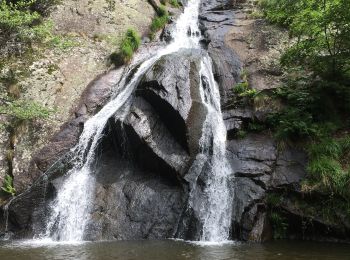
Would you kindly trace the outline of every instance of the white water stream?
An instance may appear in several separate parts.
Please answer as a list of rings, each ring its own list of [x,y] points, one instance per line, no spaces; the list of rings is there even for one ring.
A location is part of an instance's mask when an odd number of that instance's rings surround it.
[[[200,49],[198,21],[200,0],[190,0],[184,11],[177,21],[173,42],[142,63],[130,81],[127,83],[127,75],[121,80],[122,84],[117,86],[118,94],[94,116],[85,123],[83,132],[80,137],[79,142],[71,151],[75,156],[74,165],[71,170],[67,173],[62,185],[58,190],[57,196],[50,205],[51,213],[47,223],[46,232],[40,236],[58,241],[81,241],[84,237],[84,233],[92,203],[94,194],[95,179],[93,175],[93,165],[96,155],[96,149],[103,135],[103,131],[110,117],[122,118],[125,113],[121,111],[128,103],[143,74],[162,56],[176,52],[180,49]],[[223,241],[228,239],[231,215],[230,210],[230,196],[227,185],[229,170],[225,155],[226,129],[221,115],[219,90],[213,76],[212,65],[209,57],[203,57],[201,75],[207,79],[207,84],[201,83],[201,97],[208,111],[204,132],[201,141],[202,153],[209,157],[211,169],[205,189],[201,196],[191,196],[189,206],[198,210],[203,226],[201,240],[208,241]],[[213,149],[210,157],[208,148]]]
[[[45,234],[40,235],[43,238],[49,238],[60,241],[79,241],[83,240],[84,231],[87,223],[94,189],[93,165],[96,149],[103,135],[103,131],[108,121],[113,116],[120,117],[124,114],[118,115],[118,111],[125,105],[131,96],[141,77],[161,56],[176,52],[182,48],[188,48],[190,49],[199,48],[199,36],[192,37],[188,35],[188,30],[190,26],[192,32],[199,32],[197,24],[200,0],[190,0],[183,13],[176,22],[176,26],[174,34],[174,41],[147,60],[143,62],[131,79],[125,86],[117,86],[120,90],[116,97],[107,104],[94,116],[85,123],[83,132],[80,137],[79,142],[71,151],[75,156],[74,167],[65,175],[67,176],[62,185],[58,190],[57,196],[50,206],[51,212],[47,225]],[[121,82],[125,82],[127,75]]]
[[[201,237],[201,241],[220,242],[228,240],[231,222],[231,214],[233,194],[230,190],[229,183],[229,177],[232,172],[226,157],[226,138],[227,132],[221,111],[220,94],[218,86],[214,79],[212,68],[212,63],[210,58],[206,55],[201,64],[201,89],[200,87],[202,101],[206,105],[208,112],[206,120],[204,124],[204,132],[200,144],[203,154],[210,158],[209,166],[209,173],[205,173],[207,177],[203,194],[199,197],[189,198],[202,204],[199,210],[199,215],[203,223],[203,227]],[[203,77],[207,82],[203,83]]]

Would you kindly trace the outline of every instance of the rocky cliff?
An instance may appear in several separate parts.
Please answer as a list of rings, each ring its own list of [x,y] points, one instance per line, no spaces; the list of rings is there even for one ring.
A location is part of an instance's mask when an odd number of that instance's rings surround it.
[[[9,71],[14,71],[19,77],[11,88],[20,90],[23,99],[34,101],[48,109],[54,109],[54,113],[48,122],[37,121],[31,124],[22,125],[17,131],[16,136],[11,138],[11,134],[6,129],[0,128],[0,183],[9,170],[14,178],[14,185],[18,193],[24,191],[38,176],[27,170],[32,167],[31,158],[48,143],[53,134],[58,131],[61,125],[74,117],[74,113],[81,96],[89,95],[90,87],[86,88],[93,80],[110,70],[109,55],[118,50],[118,45],[122,36],[128,28],[136,28],[141,34],[146,36],[155,13],[154,8],[146,1],[108,1],[102,0],[84,1],[64,0],[57,5],[46,19],[54,25],[54,34],[58,37],[64,37],[68,41],[61,43],[66,45],[53,48],[48,47],[39,50],[29,57],[25,56],[26,62],[21,58],[10,61],[0,73],[0,78],[6,78]],[[101,95],[99,103],[103,104],[103,95],[109,92],[115,82],[111,82],[109,87],[105,87],[99,91]],[[0,83],[0,90],[7,88]],[[7,156],[10,149],[12,156]],[[7,121],[6,116],[0,120]]]
[[[94,204],[85,238],[90,240],[107,239],[149,239],[174,237],[193,239],[196,232],[195,220],[186,213],[190,180],[186,174],[198,151],[198,143],[207,111],[200,100],[198,90],[200,52],[181,52],[163,57],[147,71],[136,89],[130,110],[123,121],[111,119],[105,131],[105,136],[99,147],[99,159],[96,170],[96,187]],[[301,201],[309,203],[313,198],[306,197],[300,190],[300,184],[306,174],[307,156],[303,150],[293,145],[280,145],[269,131],[250,132],[243,136],[238,134],[250,125],[264,118],[274,104],[268,102],[235,104],[236,94],[233,89],[234,84],[247,80],[251,88],[267,92],[277,86],[282,73],[277,65],[280,52],[286,42],[286,33],[268,25],[263,19],[257,19],[252,16],[253,1],[203,0],[200,9],[200,25],[203,36],[202,44],[213,60],[215,78],[219,84],[221,95],[223,114],[228,134],[227,149],[228,159],[232,167],[231,182],[234,192],[231,238],[254,241],[264,241],[272,238],[279,229],[288,237],[308,239],[347,239],[350,228],[346,219],[335,224],[304,210]],[[33,180],[38,178],[32,187],[11,201],[7,208],[3,207],[0,221],[3,231],[6,223],[15,237],[31,237],[42,229],[49,202],[54,197],[62,176],[69,167],[69,149],[77,143],[84,122],[102,106],[111,94],[111,89],[120,78],[119,70],[113,70],[93,80],[84,93],[72,119],[65,123],[44,148],[32,159],[29,172]],[[279,219],[270,218],[277,211]],[[241,74],[243,70],[247,71],[246,76]]]

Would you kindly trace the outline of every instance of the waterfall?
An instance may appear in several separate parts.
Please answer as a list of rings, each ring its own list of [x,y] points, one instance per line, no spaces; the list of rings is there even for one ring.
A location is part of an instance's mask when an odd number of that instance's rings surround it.
[[[64,177],[60,187],[58,187],[57,196],[50,204],[50,215],[47,222],[46,231],[41,237],[62,241],[80,241],[84,239],[84,232],[88,221],[94,195],[95,182],[94,167],[97,147],[103,136],[103,131],[108,121],[112,117],[122,120],[128,110],[133,93],[144,73],[162,56],[176,52],[181,49],[201,49],[199,42],[200,36],[198,22],[200,0],[190,0],[183,13],[177,20],[173,36],[174,40],[168,45],[144,61],[138,68],[130,80],[127,73],[116,88],[116,93],[111,100],[94,116],[86,122],[78,143],[71,151],[74,155],[73,166]],[[231,219],[232,192],[229,188],[229,177],[231,170],[226,158],[226,131],[221,112],[220,95],[218,86],[214,79],[211,58],[207,54],[201,59],[200,82],[200,93],[203,105],[208,109],[200,141],[200,151],[192,165],[202,164],[207,166],[201,168],[200,172],[193,173],[197,177],[191,183],[189,206],[195,213],[201,225],[201,233],[199,239],[203,241],[224,241],[228,239]],[[204,184],[199,185],[198,178],[205,178]],[[193,175],[191,169],[196,167],[192,167],[187,175]]]
[[[208,110],[207,118],[204,124],[204,132],[200,144],[202,151],[200,152],[210,157],[209,168],[209,173],[206,174],[207,178],[202,198],[195,198],[203,203],[199,213],[200,217],[203,222],[203,228],[201,236],[201,241],[213,241],[218,242],[228,240],[231,222],[232,194],[229,187],[229,177],[231,173],[231,169],[226,157],[226,129],[221,112],[220,95],[218,86],[214,79],[211,60],[207,55],[201,63],[201,97]]]
[[[116,86],[118,91],[114,98],[108,103],[94,116],[86,122],[78,143],[72,150],[74,156],[72,169],[67,172],[61,185],[57,191],[57,197],[50,203],[50,214],[46,226],[46,232],[41,237],[62,241],[78,241],[83,240],[85,227],[87,223],[92,204],[95,183],[93,166],[96,154],[96,149],[103,135],[103,131],[109,119],[113,116],[117,118],[122,118],[124,114],[122,109],[127,109],[128,102],[132,95],[143,74],[162,56],[175,52],[182,48],[199,48],[199,35],[198,20],[200,0],[190,0],[183,13],[177,20],[174,35],[174,41],[141,64],[136,72],[128,83],[124,85]],[[122,83],[126,82],[127,75],[125,75]],[[189,30],[195,34],[189,35]]]

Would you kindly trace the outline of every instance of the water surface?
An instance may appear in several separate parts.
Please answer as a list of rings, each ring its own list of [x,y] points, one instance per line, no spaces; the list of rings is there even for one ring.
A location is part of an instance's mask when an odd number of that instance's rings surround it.
[[[125,260],[178,260],[182,259],[201,260],[228,259],[241,260],[272,260],[276,259],[283,260],[324,260],[322,259],[346,260],[350,260],[350,245],[342,244],[321,243],[290,241],[282,241],[260,244],[238,243],[239,242],[220,245],[200,245],[177,241],[168,240],[164,241],[128,241],[98,242],[62,243],[23,241],[0,242],[0,260],[26,260],[37,259],[64,260],[69,259],[80,260],[91,259],[106,260],[110,259]]]

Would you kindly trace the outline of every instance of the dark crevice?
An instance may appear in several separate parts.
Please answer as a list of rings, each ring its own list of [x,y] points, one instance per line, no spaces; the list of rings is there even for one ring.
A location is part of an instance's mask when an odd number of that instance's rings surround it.
[[[189,148],[187,138],[187,128],[186,123],[177,110],[176,110],[165,100],[159,97],[151,88],[158,89],[163,89],[163,87],[158,84],[151,85],[151,87],[147,81],[147,85],[143,85],[137,90],[136,94],[143,97],[154,109],[158,114],[161,120],[175,139],[181,146],[186,152],[189,152]]]

